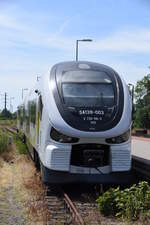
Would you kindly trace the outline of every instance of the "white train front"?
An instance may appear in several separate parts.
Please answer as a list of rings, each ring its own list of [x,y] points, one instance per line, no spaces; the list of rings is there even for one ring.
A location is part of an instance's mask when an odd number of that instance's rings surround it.
[[[18,129],[24,133],[25,139],[36,166],[41,169],[42,179],[44,183],[58,183],[58,184],[79,182],[86,183],[118,183],[127,182],[130,176],[131,162],[131,134],[130,136],[132,106],[130,97],[128,87],[122,78],[110,67],[96,63],[80,61],[76,62],[66,62],[57,64],[44,76],[38,81],[36,85],[28,94],[23,104],[18,107]]]

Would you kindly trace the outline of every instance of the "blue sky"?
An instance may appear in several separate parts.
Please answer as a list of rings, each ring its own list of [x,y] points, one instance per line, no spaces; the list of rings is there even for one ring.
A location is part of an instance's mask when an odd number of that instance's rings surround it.
[[[31,88],[34,84],[37,75],[42,75],[54,64],[61,61],[74,60],[75,56],[75,40],[82,38],[92,38],[93,42],[86,43],[82,42],[79,46],[79,59],[98,62],[108,65],[112,67],[123,76],[127,83],[135,83],[150,71],[148,67],[150,63],[150,4],[148,0],[122,0],[118,1],[112,0],[69,0],[54,1],[48,0],[0,0],[0,94],[7,92],[9,97],[16,97],[13,101],[14,110],[21,101],[21,88]],[[3,101],[0,97],[0,110],[3,106]],[[8,110],[9,108],[9,100],[8,102]]]

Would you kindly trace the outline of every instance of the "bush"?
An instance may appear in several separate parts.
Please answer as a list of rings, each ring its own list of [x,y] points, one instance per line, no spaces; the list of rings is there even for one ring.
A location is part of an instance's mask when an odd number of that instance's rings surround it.
[[[120,191],[119,186],[117,189],[111,188],[107,191],[101,196],[97,199],[98,204],[100,212],[106,216],[111,215],[115,216],[118,211],[117,202],[118,197],[120,197]]]
[[[143,181],[145,182],[141,182],[137,185],[133,185],[132,187],[122,190],[121,191],[119,187],[115,189],[113,188],[110,189],[97,199],[97,201],[100,212],[106,216],[111,215],[128,219],[129,220],[137,220],[140,216],[145,217],[150,217],[150,187],[147,182]]]
[[[0,154],[8,150],[8,138],[7,134],[3,133],[5,132],[0,131]]]
[[[12,119],[12,113],[6,109],[3,109],[1,113],[0,114],[0,118],[8,119]]]

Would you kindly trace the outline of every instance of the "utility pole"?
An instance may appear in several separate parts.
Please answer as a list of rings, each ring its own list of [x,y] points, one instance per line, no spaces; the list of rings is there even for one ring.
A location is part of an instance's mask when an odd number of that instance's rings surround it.
[[[38,75],[37,77],[37,81],[40,81],[38,80],[42,77]]]
[[[13,109],[12,100],[16,99],[14,98],[16,97],[10,97],[10,112],[13,113]]]
[[[24,91],[27,91],[29,89],[27,88],[22,88],[22,100],[23,102],[24,95]]]
[[[5,91],[5,96],[4,105],[5,115],[6,117],[7,104],[7,93]]]
[[[0,93],[0,97],[4,95]],[[1,101],[3,100],[1,99],[0,99]],[[1,113],[1,109],[0,111]]]

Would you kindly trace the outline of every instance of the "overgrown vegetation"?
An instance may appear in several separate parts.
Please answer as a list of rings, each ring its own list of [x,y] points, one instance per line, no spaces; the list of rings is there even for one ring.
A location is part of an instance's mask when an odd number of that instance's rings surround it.
[[[0,130],[0,154],[5,153],[3,152],[8,151],[8,135],[4,132]]]
[[[132,187],[122,190],[121,191],[119,187],[115,189],[111,188],[107,191],[101,196],[97,199],[98,206],[101,213],[106,216],[110,216],[121,217],[122,219],[135,220],[139,219],[141,217],[145,219],[150,217],[150,187],[147,182],[143,181],[145,182],[140,182],[137,186],[135,183]]]
[[[16,126],[16,120],[14,119],[0,119],[0,125],[4,126],[2,125],[7,126],[7,125],[10,126]]]
[[[16,145],[17,149],[20,154],[27,154],[27,147],[23,142],[23,134],[21,133],[17,133],[19,134],[13,135],[13,139]]]
[[[27,154],[27,147],[23,142],[23,134],[21,133],[17,133],[19,134],[14,134],[12,135],[11,133],[12,138],[13,136],[13,141],[16,146],[17,149],[20,154]],[[0,154],[1,154],[8,151],[9,149],[9,134],[6,132],[2,132],[4,131],[0,130]]]

